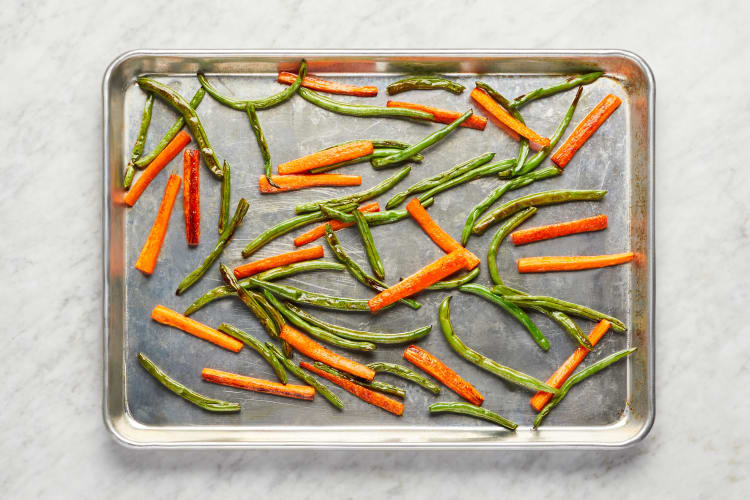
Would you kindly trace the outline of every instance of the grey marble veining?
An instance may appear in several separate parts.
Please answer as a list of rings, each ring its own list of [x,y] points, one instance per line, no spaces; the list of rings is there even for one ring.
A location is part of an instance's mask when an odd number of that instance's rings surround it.
[[[385,9],[375,3],[281,2],[207,8],[205,2],[158,4],[140,1],[96,6],[77,0],[62,4],[10,2],[0,10],[0,49],[2,53],[3,180],[0,184],[0,317],[3,321],[4,380],[0,388],[0,496],[12,498],[130,498],[147,488],[152,498],[183,498],[201,491],[218,498],[242,493],[262,497],[343,498],[504,496],[513,497],[611,496],[613,487],[617,497],[742,498],[749,485],[750,454],[747,352],[750,348],[746,315],[749,301],[750,179],[743,147],[749,138],[747,90],[750,37],[745,26],[750,10],[744,3],[718,9],[712,2],[641,4],[626,2],[536,3],[542,16],[495,2],[411,2],[402,16],[395,4]],[[101,77],[107,64],[119,53],[135,48],[281,48],[286,47],[325,48],[350,47],[379,48],[625,48],[642,55],[654,69],[657,85],[657,344],[657,419],[645,442],[621,452],[466,453],[370,452],[147,452],[124,449],[111,440],[101,421]]]

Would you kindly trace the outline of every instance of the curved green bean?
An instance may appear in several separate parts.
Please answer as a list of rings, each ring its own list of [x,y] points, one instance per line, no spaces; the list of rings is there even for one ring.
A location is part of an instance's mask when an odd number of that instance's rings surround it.
[[[266,346],[266,345],[255,337],[248,333],[228,323],[221,323],[217,329],[222,332],[242,342],[257,352],[271,366],[281,383],[287,384],[287,375],[282,364]]]
[[[239,202],[232,218],[222,234],[220,236],[214,249],[209,254],[200,266],[192,272],[186,276],[178,286],[175,294],[180,295],[198,281],[206,272],[223,251],[225,247],[229,244],[236,230],[241,224],[248,210],[249,206],[248,202],[242,197]]]
[[[432,198],[438,194],[461,184],[483,177],[496,174],[499,172],[510,169],[515,163],[515,159],[510,159],[486,165],[480,167],[466,172],[434,187],[418,196],[420,202],[427,199]]]
[[[303,303],[327,309],[347,311],[369,311],[368,299],[360,299],[336,297],[303,290],[290,286],[267,282],[248,277],[248,282],[265,290],[267,290],[288,300],[298,303]]]
[[[222,170],[223,176],[221,180],[222,182],[220,192],[219,214],[218,225],[218,231],[220,235],[222,233],[228,220],[229,216],[231,192],[231,172],[229,163],[225,160]]]
[[[263,159],[264,165],[264,171],[266,178],[271,186],[278,188],[280,187],[273,181],[271,176],[272,172],[272,162],[266,139],[260,124],[257,114],[256,109],[252,104],[248,104],[245,109],[248,116],[251,128],[253,131]]]
[[[464,402],[438,402],[427,407],[431,414],[444,413],[453,413],[471,416],[485,420],[514,431],[517,427],[517,424],[487,409]]]
[[[403,108],[394,108],[352,104],[336,101],[311,90],[301,87],[298,93],[306,100],[317,106],[332,112],[345,115],[361,117],[385,117],[406,118],[422,120],[433,120],[433,114],[420,111]]]
[[[618,319],[587,307],[552,297],[544,296],[520,295],[503,295],[504,299],[524,308],[534,306],[539,306],[547,309],[560,311],[570,315],[574,315],[595,321],[599,321],[605,319],[611,323],[613,330],[620,332],[624,332],[626,328],[625,324]]]
[[[446,280],[440,281],[428,287],[427,286],[427,290],[438,290],[453,289],[457,288],[474,280],[478,276],[480,272],[480,268],[478,266],[472,270],[472,271],[461,277],[450,280]]]
[[[442,302],[439,309],[439,319],[442,330],[446,339],[455,352],[472,363],[507,381],[530,390],[535,391],[540,390],[556,394],[558,390],[537,379],[524,373],[505,366],[487,357],[465,345],[455,333],[452,326],[450,318],[450,303],[451,297],[447,296]]]
[[[358,210],[353,210],[352,214],[354,215],[356,225],[359,231],[362,242],[372,270],[378,279],[385,279],[385,271],[378,251],[368,224],[362,213]]]
[[[280,328],[278,328],[266,309],[260,303],[257,299],[259,294],[250,290],[246,290],[240,286],[231,270],[223,264],[220,264],[220,273],[226,284],[232,288],[237,295],[258,320],[270,336],[274,338],[278,338],[280,333]]]
[[[534,100],[560,92],[568,90],[575,87],[592,83],[601,76],[604,72],[593,72],[576,77],[571,77],[561,83],[535,90],[526,94],[523,94],[515,98],[511,104],[512,107],[516,109]]]
[[[488,251],[488,268],[491,279],[497,285],[504,284],[499,274],[497,259],[499,247],[505,238],[509,234],[517,227],[536,213],[537,207],[530,207],[518,213],[508,220],[500,227],[491,240]]]
[[[387,86],[386,90],[389,95],[393,95],[410,90],[445,90],[457,95],[461,94],[465,90],[465,86],[442,77],[426,75],[427,76],[410,76],[394,82]]]
[[[402,378],[417,384],[436,395],[440,395],[441,388],[436,384],[414,371],[407,367],[393,363],[381,362],[373,362],[366,365],[377,373],[388,373]]]
[[[407,393],[403,388],[387,383],[380,381],[373,380],[371,381],[365,381],[354,377],[337,369],[317,361],[312,362],[316,368],[361,386],[379,392],[394,395],[404,399]]]
[[[150,92],[147,96],[137,137],[131,153],[130,159],[124,174],[123,183],[123,188],[127,190],[130,186],[135,172],[135,163],[142,154],[145,144],[148,129],[150,124],[152,113],[154,97]]]
[[[208,397],[194,391],[188,388],[175,380],[168,375],[144,354],[139,352],[138,355],[138,361],[143,368],[165,387],[175,394],[192,403],[206,410],[214,412],[233,412],[240,411],[241,408],[239,403],[234,403]]]

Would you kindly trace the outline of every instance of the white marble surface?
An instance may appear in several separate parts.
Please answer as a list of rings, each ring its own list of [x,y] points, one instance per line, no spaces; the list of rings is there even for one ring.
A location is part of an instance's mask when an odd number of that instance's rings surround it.
[[[524,3],[474,2],[409,2],[408,8],[378,7],[376,2],[252,2],[208,9],[209,2],[162,4],[137,0],[92,7],[87,1],[64,2],[3,2],[0,18],[2,149],[0,193],[0,315],[3,333],[0,426],[0,496],[4,498],[130,498],[145,491],[152,498],[184,498],[203,491],[207,497],[245,496],[262,498],[505,497],[617,496],[623,498],[741,498],[750,486],[750,406],[748,402],[749,296],[750,169],[746,164],[750,36],[746,26],[750,9],[743,1],[720,7],[711,2],[666,2],[638,5],[634,2],[533,2],[544,15],[524,14]],[[106,65],[119,53],[136,48],[366,48],[625,48],[642,55],[654,69],[657,83],[657,419],[650,436],[639,445],[621,452],[451,453],[398,452],[146,452],[123,449],[110,438],[101,420],[101,78]]]

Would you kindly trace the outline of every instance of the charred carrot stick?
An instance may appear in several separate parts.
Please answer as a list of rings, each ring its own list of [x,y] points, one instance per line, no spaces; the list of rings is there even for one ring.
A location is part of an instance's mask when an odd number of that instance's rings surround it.
[[[298,351],[304,355],[350,374],[371,382],[375,375],[375,371],[368,367],[362,364],[331,351],[304,334],[293,328],[286,323],[282,329],[280,334],[280,338],[285,341]]]
[[[595,216],[567,222],[529,228],[513,232],[511,236],[514,244],[518,246],[530,243],[578,233],[602,230],[607,227],[607,216],[603,214]]]
[[[371,312],[376,313],[381,309],[399,300],[413,295],[465,267],[476,257],[467,250],[462,247],[455,250],[426,266],[415,273],[376,295],[368,301]]]
[[[169,143],[165,148],[148,166],[141,174],[131,188],[124,197],[124,201],[128,206],[133,206],[150,183],[173,158],[177,156],[182,149],[191,141],[191,137],[187,132],[183,130],[173,139]]]
[[[302,173],[316,168],[323,167],[337,163],[369,155],[374,151],[373,143],[369,141],[354,141],[356,142],[347,143],[319,151],[303,157],[277,165],[277,172],[282,175]]]
[[[282,384],[277,382],[245,376],[210,368],[204,368],[201,373],[203,379],[209,382],[243,389],[252,391],[297,399],[308,400],[313,400],[315,395],[315,390],[312,386],[288,384]]]
[[[427,112],[433,115],[433,121],[439,123],[449,124],[461,117],[462,113],[450,110],[446,110],[425,105],[398,101],[387,101],[386,107],[390,107],[410,109]],[[487,122],[487,118],[474,114],[459,126],[481,130],[485,129]]]
[[[174,174],[169,177],[161,203],[151,230],[136,262],[135,267],[142,272],[149,275],[153,273],[168,226],[170,217],[179,189],[181,181],[180,177]]]
[[[299,247],[323,237],[325,234],[325,228],[327,224],[330,224],[333,230],[336,231],[345,228],[354,226],[356,223],[346,223],[334,219],[323,223],[298,236],[294,241],[295,246]],[[358,208],[362,213],[379,212],[380,208],[378,202],[373,202]]]
[[[482,405],[484,398],[474,386],[464,379],[440,360],[429,352],[415,345],[410,345],[403,353],[404,358],[430,375],[445,385],[457,394],[471,403],[478,406]]]
[[[634,252],[626,252],[626,253],[592,256],[547,256],[520,258],[517,261],[518,271],[522,273],[537,272],[566,271],[582,270],[616,265],[628,262],[634,259]]]
[[[183,195],[186,237],[187,244],[191,246],[199,245],[200,236],[200,150],[187,149],[184,153],[184,188]]]
[[[444,252],[448,253],[464,247],[454,239],[435,222],[421,204],[418,198],[414,198],[406,205],[406,209],[424,231]],[[470,253],[467,264],[466,269],[471,271],[481,262],[475,255]]]
[[[333,94],[346,95],[350,95],[362,97],[370,97],[378,95],[378,89],[374,86],[358,86],[329,81],[310,75],[306,75],[302,81],[302,86],[310,89]],[[289,85],[293,84],[297,78],[296,74],[288,72],[279,72],[278,78],[277,82]]]
[[[263,271],[302,261],[317,259],[324,256],[323,246],[319,245],[307,249],[297,250],[254,261],[240,266],[236,267],[233,272],[236,278],[239,279],[247,277]]]
[[[619,106],[621,102],[620,98],[614,95],[609,94],[600,102],[592,110],[579,124],[558,150],[551,156],[551,161],[561,168],[565,167],[575,154],[582,146]]]
[[[232,337],[207,326],[193,319],[187,317],[175,311],[161,305],[156,305],[152,311],[152,319],[162,324],[180,329],[185,332],[229,350],[237,352],[242,349],[243,343]]]
[[[546,384],[559,389],[566,380],[568,379],[590,351],[590,350],[583,346],[579,346],[564,363],[547,379]],[[610,322],[606,320],[601,320],[593,329],[587,337],[592,346],[595,346],[598,342],[610,328]],[[539,391],[530,399],[530,403],[537,411],[541,411],[553,396],[550,392]]]
[[[320,369],[304,361],[300,362],[301,367],[314,373],[328,380],[337,385],[366,402],[379,407],[387,411],[399,416],[403,415],[404,405],[402,402],[396,400],[346,379]]]
[[[317,174],[313,175],[290,175],[272,176],[272,181],[280,187],[273,187],[265,176],[259,176],[259,187],[260,193],[265,194],[277,193],[302,189],[311,187],[332,186],[356,186],[361,185],[362,181],[361,176],[357,176],[336,174]]]
[[[548,146],[550,142],[549,138],[543,137],[529,128],[509,114],[501,105],[494,100],[491,96],[481,89],[475,87],[469,95],[483,108],[500,122],[516,133],[528,139],[532,142],[544,147]]]

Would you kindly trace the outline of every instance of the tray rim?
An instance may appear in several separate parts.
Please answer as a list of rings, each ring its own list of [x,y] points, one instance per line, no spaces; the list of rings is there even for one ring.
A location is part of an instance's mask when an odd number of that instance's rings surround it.
[[[636,53],[621,49],[333,49],[136,49],[119,54],[107,67],[102,78],[103,184],[102,210],[103,258],[103,317],[102,416],[105,427],[116,442],[128,448],[169,449],[217,449],[221,448],[266,449],[435,450],[579,450],[623,449],[640,442],[650,433],[655,420],[655,263],[655,77],[648,63]],[[108,132],[110,113],[110,81],[115,71],[128,60],[142,56],[213,57],[294,57],[410,57],[417,58],[445,56],[458,57],[569,57],[573,58],[610,56],[622,58],[636,65],[643,73],[647,82],[648,163],[646,168],[648,184],[646,191],[648,212],[647,218],[649,266],[646,273],[649,281],[647,304],[649,316],[647,320],[648,374],[646,386],[649,409],[642,426],[634,435],[622,441],[604,442],[547,442],[505,443],[501,441],[481,442],[367,442],[318,441],[314,442],[276,441],[261,442],[216,440],[154,441],[138,440],[127,436],[122,432],[120,419],[131,429],[148,429],[131,419],[126,412],[117,422],[110,413],[109,352],[110,337],[109,322],[110,290],[109,225],[111,203],[109,162],[110,150]],[[398,431],[399,427],[387,427],[388,431]],[[210,432],[216,428],[210,427],[203,432]],[[158,429],[168,430],[170,425]],[[454,431],[462,428],[450,427]]]

